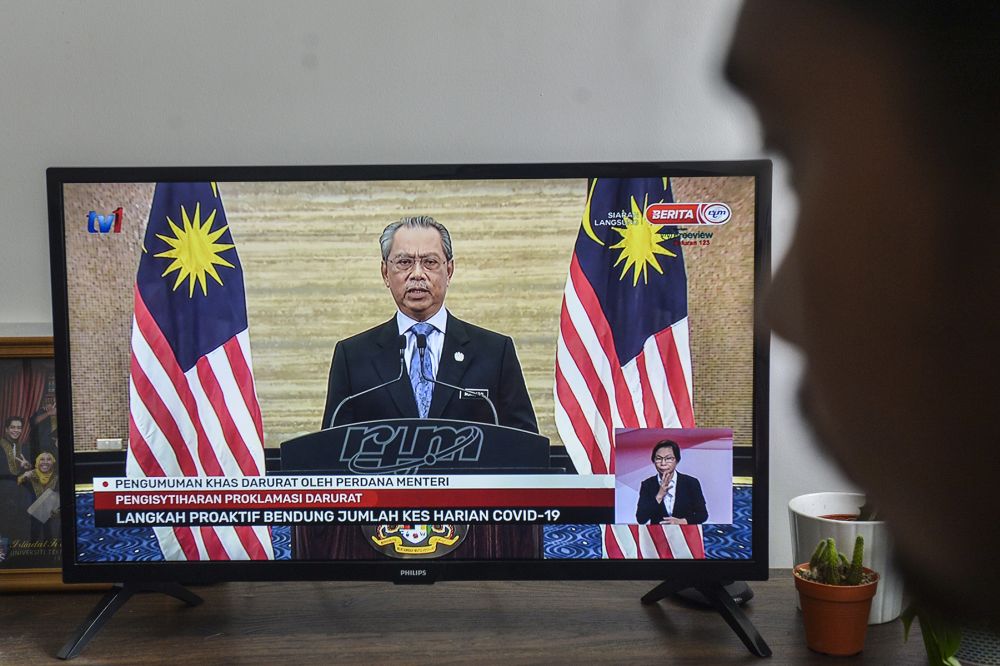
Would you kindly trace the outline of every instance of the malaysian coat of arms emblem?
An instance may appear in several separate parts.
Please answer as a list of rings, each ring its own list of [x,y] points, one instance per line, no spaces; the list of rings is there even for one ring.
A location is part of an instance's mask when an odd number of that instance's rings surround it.
[[[371,525],[361,526],[367,541],[377,552],[393,557],[404,559],[428,559],[440,557],[455,550],[467,536],[468,525],[435,525],[399,524],[397,525]]]

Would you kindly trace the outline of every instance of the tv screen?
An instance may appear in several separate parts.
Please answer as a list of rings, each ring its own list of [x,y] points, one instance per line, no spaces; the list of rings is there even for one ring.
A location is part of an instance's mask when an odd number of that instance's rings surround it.
[[[420,579],[528,578],[765,579],[767,574],[767,450],[768,340],[759,327],[756,298],[769,274],[769,161],[673,163],[191,168],[52,168],[48,172],[58,403],[58,455],[65,578],[70,581],[289,579]]]

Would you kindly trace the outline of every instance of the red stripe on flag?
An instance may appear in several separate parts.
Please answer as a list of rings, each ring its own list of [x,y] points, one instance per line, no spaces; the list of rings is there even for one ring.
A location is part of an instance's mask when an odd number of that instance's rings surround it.
[[[586,312],[600,344],[610,362],[619,414],[624,427],[638,427],[639,423],[631,398],[631,393],[625,381],[615,348],[614,337],[597,296],[582,270],[575,253],[571,259],[570,277],[576,294]]]
[[[190,527],[177,527],[172,529],[174,535],[177,540],[186,559],[190,561],[200,560],[200,556],[195,539]]]
[[[150,449],[147,443],[140,433],[135,423],[133,415],[130,413],[129,426],[129,450],[143,472],[147,476],[165,476],[165,472],[160,465],[156,457]]]
[[[612,413],[609,396],[605,387],[601,381],[592,360],[570,318],[568,311],[564,306],[562,310],[560,330],[564,343],[589,390],[599,414],[602,418],[607,432],[609,442],[613,442],[613,430]]]
[[[689,390],[680,357],[671,327],[654,335],[666,375],[668,388],[682,427],[687,428],[693,428],[695,423]]]
[[[598,445],[594,434],[587,424],[586,419],[574,394],[564,377],[561,370],[557,364],[556,371],[556,390],[559,402],[568,415],[575,434],[583,446],[592,468],[592,474],[607,474],[607,466]]]
[[[218,535],[214,527],[198,527],[200,533],[210,560],[229,560],[230,558]]]
[[[664,526],[660,525],[650,525],[647,528],[660,559],[674,559],[674,555],[666,537]]]
[[[207,357],[203,356],[196,361],[196,372],[206,396],[220,423],[225,443],[233,455],[240,469],[245,476],[260,476],[260,471],[226,405],[224,393],[212,369]]]
[[[705,559],[703,535],[698,525],[681,525],[681,531],[688,546],[692,554],[692,559]]]
[[[239,343],[238,337],[234,337],[225,343],[223,347],[227,357],[237,385],[242,395],[247,408],[254,422],[260,443],[263,443],[262,417],[257,397],[255,393],[253,376]]]
[[[268,559],[268,555],[266,551],[253,528],[248,526],[237,526],[234,529],[239,539],[248,555],[250,560],[263,560]]]
[[[664,423],[654,396],[645,365],[645,350],[636,357],[635,362],[640,381],[641,391],[641,397],[643,408],[647,428],[662,428]]]
[[[172,414],[143,370],[133,351],[131,358],[131,377],[137,393],[155,423],[156,427],[166,440],[174,454],[182,473],[186,476],[197,476],[197,467]]]
[[[140,332],[152,350],[154,355],[170,379],[196,430],[198,458],[206,475],[211,476],[222,476],[224,472],[209,442],[199,417],[196,401],[192,393],[186,377],[179,367],[172,349],[145,305],[137,286],[135,290],[135,316]]]
[[[609,559],[624,559],[625,557],[617,542],[611,525],[604,525],[603,528],[604,532],[605,552]]]
[[[639,525],[629,525],[629,530],[636,548],[636,559],[644,559],[644,557],[640,546],[639,535]]]

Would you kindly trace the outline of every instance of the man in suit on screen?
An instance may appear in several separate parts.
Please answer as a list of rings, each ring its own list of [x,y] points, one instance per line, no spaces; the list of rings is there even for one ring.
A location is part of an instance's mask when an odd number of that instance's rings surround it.
[[[3,432],[0,442],[0,447],[4,451],[6,466],[2,473],[17,476],[33,467],[26,457],[28,454],[23,444],[19,442],[24,426],[24,419],[19,416],[11,416],[4,420]]]
[[[491,406],[478,395],[487,397],[494,403],[500,425],[538,432],[537,422],[511,338],[473,325],[456,318],[443,306],[454,268],[451,238],[446,228],[430,216],[406,217],[387,225],[380,238],[382,258],[381,275],[397,306],[397,313],[389,321],[337,343],[333,355],[322,427],[327,428],[337,425],[400,417],[451,419],[493,423]],[[403,377],[381,389],[347,400],[337,412],[337,407],[344,398],[399,377],[402,352]],[[428,377],[466,390],[457,390],[427,381]],[[422,355],[418,343],[420,339],[427,341]]]
[[[696,478],[676,471],[676,467],[682,457],[679,444],[670,440],[661,440],[654,447],[650,457],[658,473],[642,481],[636,512],[636,521],[641,524],[669,524],[678,525],[703,523],[707,520],[708,514],[700,483]]]

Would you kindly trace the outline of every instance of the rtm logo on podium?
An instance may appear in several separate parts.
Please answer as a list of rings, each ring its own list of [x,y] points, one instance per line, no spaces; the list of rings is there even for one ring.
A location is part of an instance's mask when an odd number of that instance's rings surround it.
[[[88,212],[87,227],[87,231],[92,234],[120,233],[123,219],[123,207],[119,207],[110,214],[106,215],[101,215],[94,211]]]
[[[412,427],[408,424],[382,424],[373,426],[360,425],[350,426],[341,451],[340,460],[347,463],[349,471],[355,474],[417,474],[424,467],[431,467],[440,462],[449,462],[448,467],[474,467],[479,460],[483,449],[484,434],[481,428],[469,425],[457,427],[433,425]]]

